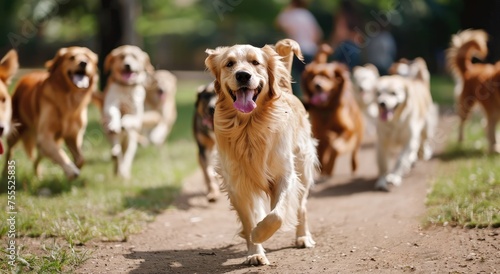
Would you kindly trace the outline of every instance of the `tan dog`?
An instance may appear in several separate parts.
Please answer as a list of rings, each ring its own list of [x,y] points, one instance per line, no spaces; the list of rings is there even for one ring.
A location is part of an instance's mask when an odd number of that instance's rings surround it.
[[[319,51],[314,61],[307,65],[302,75],[302,84],[312,125],[312,130],[314,137],[318,139],[319,143],[317,149],[318,157],[321,164],[321,174],[324,176],[331,176],[333,172],[337,156],[346,153],[351,153],[351,164],[353,173],[357,168],[357,154],[360,148],[364,130],[364,125],[363,116],[357,104],[353,94],[349,71],[343,64],[336,62],[324,63],[327,59],[323,56],[332,50]]]
[[[488,34],[482,30],[465,30],[453,36],[447,54],[447,58],[448,64],[454,74],[456,83],[455,87],[456,107],[460,119],[459,134],[458,138],[459,142],[463,141],[464,124],[476,102],[480,104],[485,113],[487,122],[486,133],[489,144],[489,153],[500,153],[500,144],[498,144],[496,137],[496,126],[500,118],[500,91],[499,87],[500,73],[500,62],[493,64],[489,64],[473,63],[471,58],[476,57],[483,60],[488,54],[487,44]]]
[[[175,98],[177,89],[177,79],[171,72],[164,70],[158,70],[149,76],[146,86],[145,111],[143,121],[143,129],[149,133],[149,141],[156,145],[162,145],[170,133],[173,126],[177,118],[177,114]]]
[[[306,204],[309,189],[312,184],[317,162],[315,150],[315,141],[312,137],[310,125],[307,114],[300,100],[286,89],[291,79],[285,63],[280,55],[270,46],[259,48],[248,45],[236,45],[231,47],[219,47],[214,50],[207,50],[208,56],[205,63],[216,79],[214,84],[218,99],[215,111],[214,121],[215,135],[219,151],[220,165],[218,172],[224,177],[223,185],[242,224],[241,236],[247,241],[248,253],[245,263],[254,265],[269,264],[261,244],[268,239],[280,228],[288,228],[296,225],[296,246],[301,247],[313,247],[315,243],[308,229]]]
[[[409,60],[405,58],[402,58],[398,61],[392,64],[389,70],[389,74],[396,75],[400,75],[412,79],[421,80],[428,85],[428,89],[430,89],[430,73],[428,69],[427,65],[424,59],[420,57],[418,57],[412,60]]]
[[[18,56],[16,50],[11,50],[0,60],[0,155],[4,154],[4,149],[2,141],[3,136],[8,136],[12,126],[11,124],[12,112],[12,102],[11,97],[8,90],[8,87],[12,78],[17,72],[19,66],[18,61]]]
[[[207,85],[199,87],[196,100],[194,117],[193,122],[193,131],[198,147],[198,160],[203,173],[208,192],[207,193],[207,198],[209,202],[215,202],[218,198],[220,194],[220,182],[219,178],[215,173],[215,160],[217,153],[217,147],[215,143],[214,123],[213,119],[217,97],[213,82]]]
[[[38,147],[38,156],[34,163],[35,174],[40,175],[38,167],[41,159],[45,156],[62,167],[67,177],[71,179],[77,177],[84,162],[84,158],[81,151],[83,138],[87,123],[87,107],[91,100],[92,94],[96,89],[98,80],[97,67],[98,56],[85,47],[70,47],[60,49],[54,58],[46,63],[47,71],[39,71],[30,73],[20,78],[13,95],[13,122],[18,125],[16,129],[17,133],[9,135],[7,157],[10,158],[14,145],[21,139],[27,154],[32,160],[35,147]],[[69,158],[61,146],[63,140],[74,158],[74,164]]]
[[[377,123],[377,160],[379,171],[379,178],[375,186],[379,190],[388,190],[388,184],[400,185],[403,177],[411,168],[418,158],[428,160],[432,155],[432,149],[430,145],[430,140],[433,136],[437,120],[437,108],[433,105],[431,96],[426,79],[420,78],[412,79],[398,75],[382,76],[378,81],[376,87],[376,98],[379,108],[379,117]],[[392,154],[396,154],[397,158],[394,168],[389,169],[389,162]]]
[[[139,48],[135,46],[125,45],[115,49],[106,57],[104,67],[105,72],[110,74],[104,93],[103,112],[103,125],[106,133],[112,145],[111,154],[115,163],[115,174],[127,179],[130,177],[132,163],[136,152],[143,121],[144,109],[144,103],[146,95],[145,85],[147,78],[147,73],[153,73],[154,69],[151,64],[148,54],[144,52]]]

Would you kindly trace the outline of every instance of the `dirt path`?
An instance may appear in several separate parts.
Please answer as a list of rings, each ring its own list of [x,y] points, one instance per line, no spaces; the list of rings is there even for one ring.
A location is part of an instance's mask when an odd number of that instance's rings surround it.
[[[442,228],[422,229],[420,225],[425,209],[424,203],[429,180],[435,173],[437,158],[425,163],[419,163],[404,181],[402,186],[387,193],[373,191],[376,167],[373,142],[366,142],[360,155],[361,163],[357,176],[351,176],[347,163],[348,158],[341,158],[336,168],[335,178],[317,185],[313,189],[308,203],[311,229],[317,245],[312,249],[297,249],[293,247],[294,232],[279,232],[264,244],[271,265],[256,267],[241,265],[247,250],[244,241],[235,234],[238,228],[235,212],[229,210],[229,202],[224,198],[216,204],[208,204],[203,195],[204,188],[200,171],[186,179],[184,191],[175,204],[177,208],[164,212],[140,234],[130,236],[127,243],[96,243],[94,255],[76,273],[302,273],[399,273],[404,272],[427,273],[500,273],[500,237],[497,230],[472,230],[453,228]]]

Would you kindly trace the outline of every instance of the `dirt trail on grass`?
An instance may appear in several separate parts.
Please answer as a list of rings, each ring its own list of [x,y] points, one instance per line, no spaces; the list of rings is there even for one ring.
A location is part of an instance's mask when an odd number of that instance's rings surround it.
[[[246,253],[246,246],[243,240],[236,235],[238,228],[235,211],[229,211],[229,203],[225,197],[215,204],[208,204],[204,196],[204,184],[200,170],[186,179],[182,194],[175,203],[176,209],[166,210],[140,234],[130,236],[126,243],[93,243],[88,246],[95,250],[91,259],[78,269],[77,273],[285,273],[400,273],[404,272],[427,273],[500,273],[500,231],[491,229],[473,230],[445,227],[422,229],[420,225],[425,211],[424,203],[430,180],[435,175],[438,156],[428,162],[419,162],[400,187],[392,189],[390,193],[373,191],[377,171],[373,141],[366,140],[360,155],[361,161],[357,175],[351,176],[347,157],[339,158],[334,179],[316,185],[311,193],[308,206],[312,233],[317,245],[312,249],[297,249],[293,247],[294,232],[279,232],[264,243],[271,266],[241,266]]]

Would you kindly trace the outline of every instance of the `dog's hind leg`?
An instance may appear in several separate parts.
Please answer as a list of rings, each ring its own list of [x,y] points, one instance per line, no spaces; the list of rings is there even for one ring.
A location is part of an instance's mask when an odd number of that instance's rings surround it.
[[[498,115],[492,114],[488,114],[487,119],[487,123],[486,130],[487,136],[489,143],[489,152],[492,153],[500,153],[500,147],[496,140],[496,125],[499,119]]]
[[[308,187],[301,191],[300,190],[299,199],[300,203],[298,211],[298,223],[296,229],[296,246],[303,248],[310,248],[314,247],[316,243],[313,239],[308,227],[307,210],[307,200],[309,192]]]
[[[474,106],[477,99],[474,95],[467,95],[463,90],[456,105],[457,112],[460,119],[458,137],[458,142],[462,144],[464,137],[464,131],[465,121],[466,121],[473,106]]]

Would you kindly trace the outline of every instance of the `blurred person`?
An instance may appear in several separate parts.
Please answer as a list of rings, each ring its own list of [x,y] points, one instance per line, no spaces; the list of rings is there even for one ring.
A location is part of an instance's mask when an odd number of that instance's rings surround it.
[[[370,63],[376,66],[381,75],[386,75],[389,68],[396,58],[396,43],[391,33],[378,21],[374,19],[370,21],[364,15],[364,11],[368,9],[356,1],[352,1],[343,0],[334,22],[334,27],[331,42],[335,50],[331,59],[347,64],[351,70],[356,66]]]
[[[312,61],[317,51],[318,45],[323,37],[323,32],[316,19],[312,13],[307,8],[308,4],[306,0],[291,0],[289,4],[285,8],[278,16],[276,22],[279,28],[290,38],[298,42],[304,57],[304,62],[302,62],[295,57],[292,68],[292,76],[294,81],[292,85],[293,93],[297,96],[302,99],[302,93],[300,87],[300,82],[301,75],[304,70],[306,64]]]

